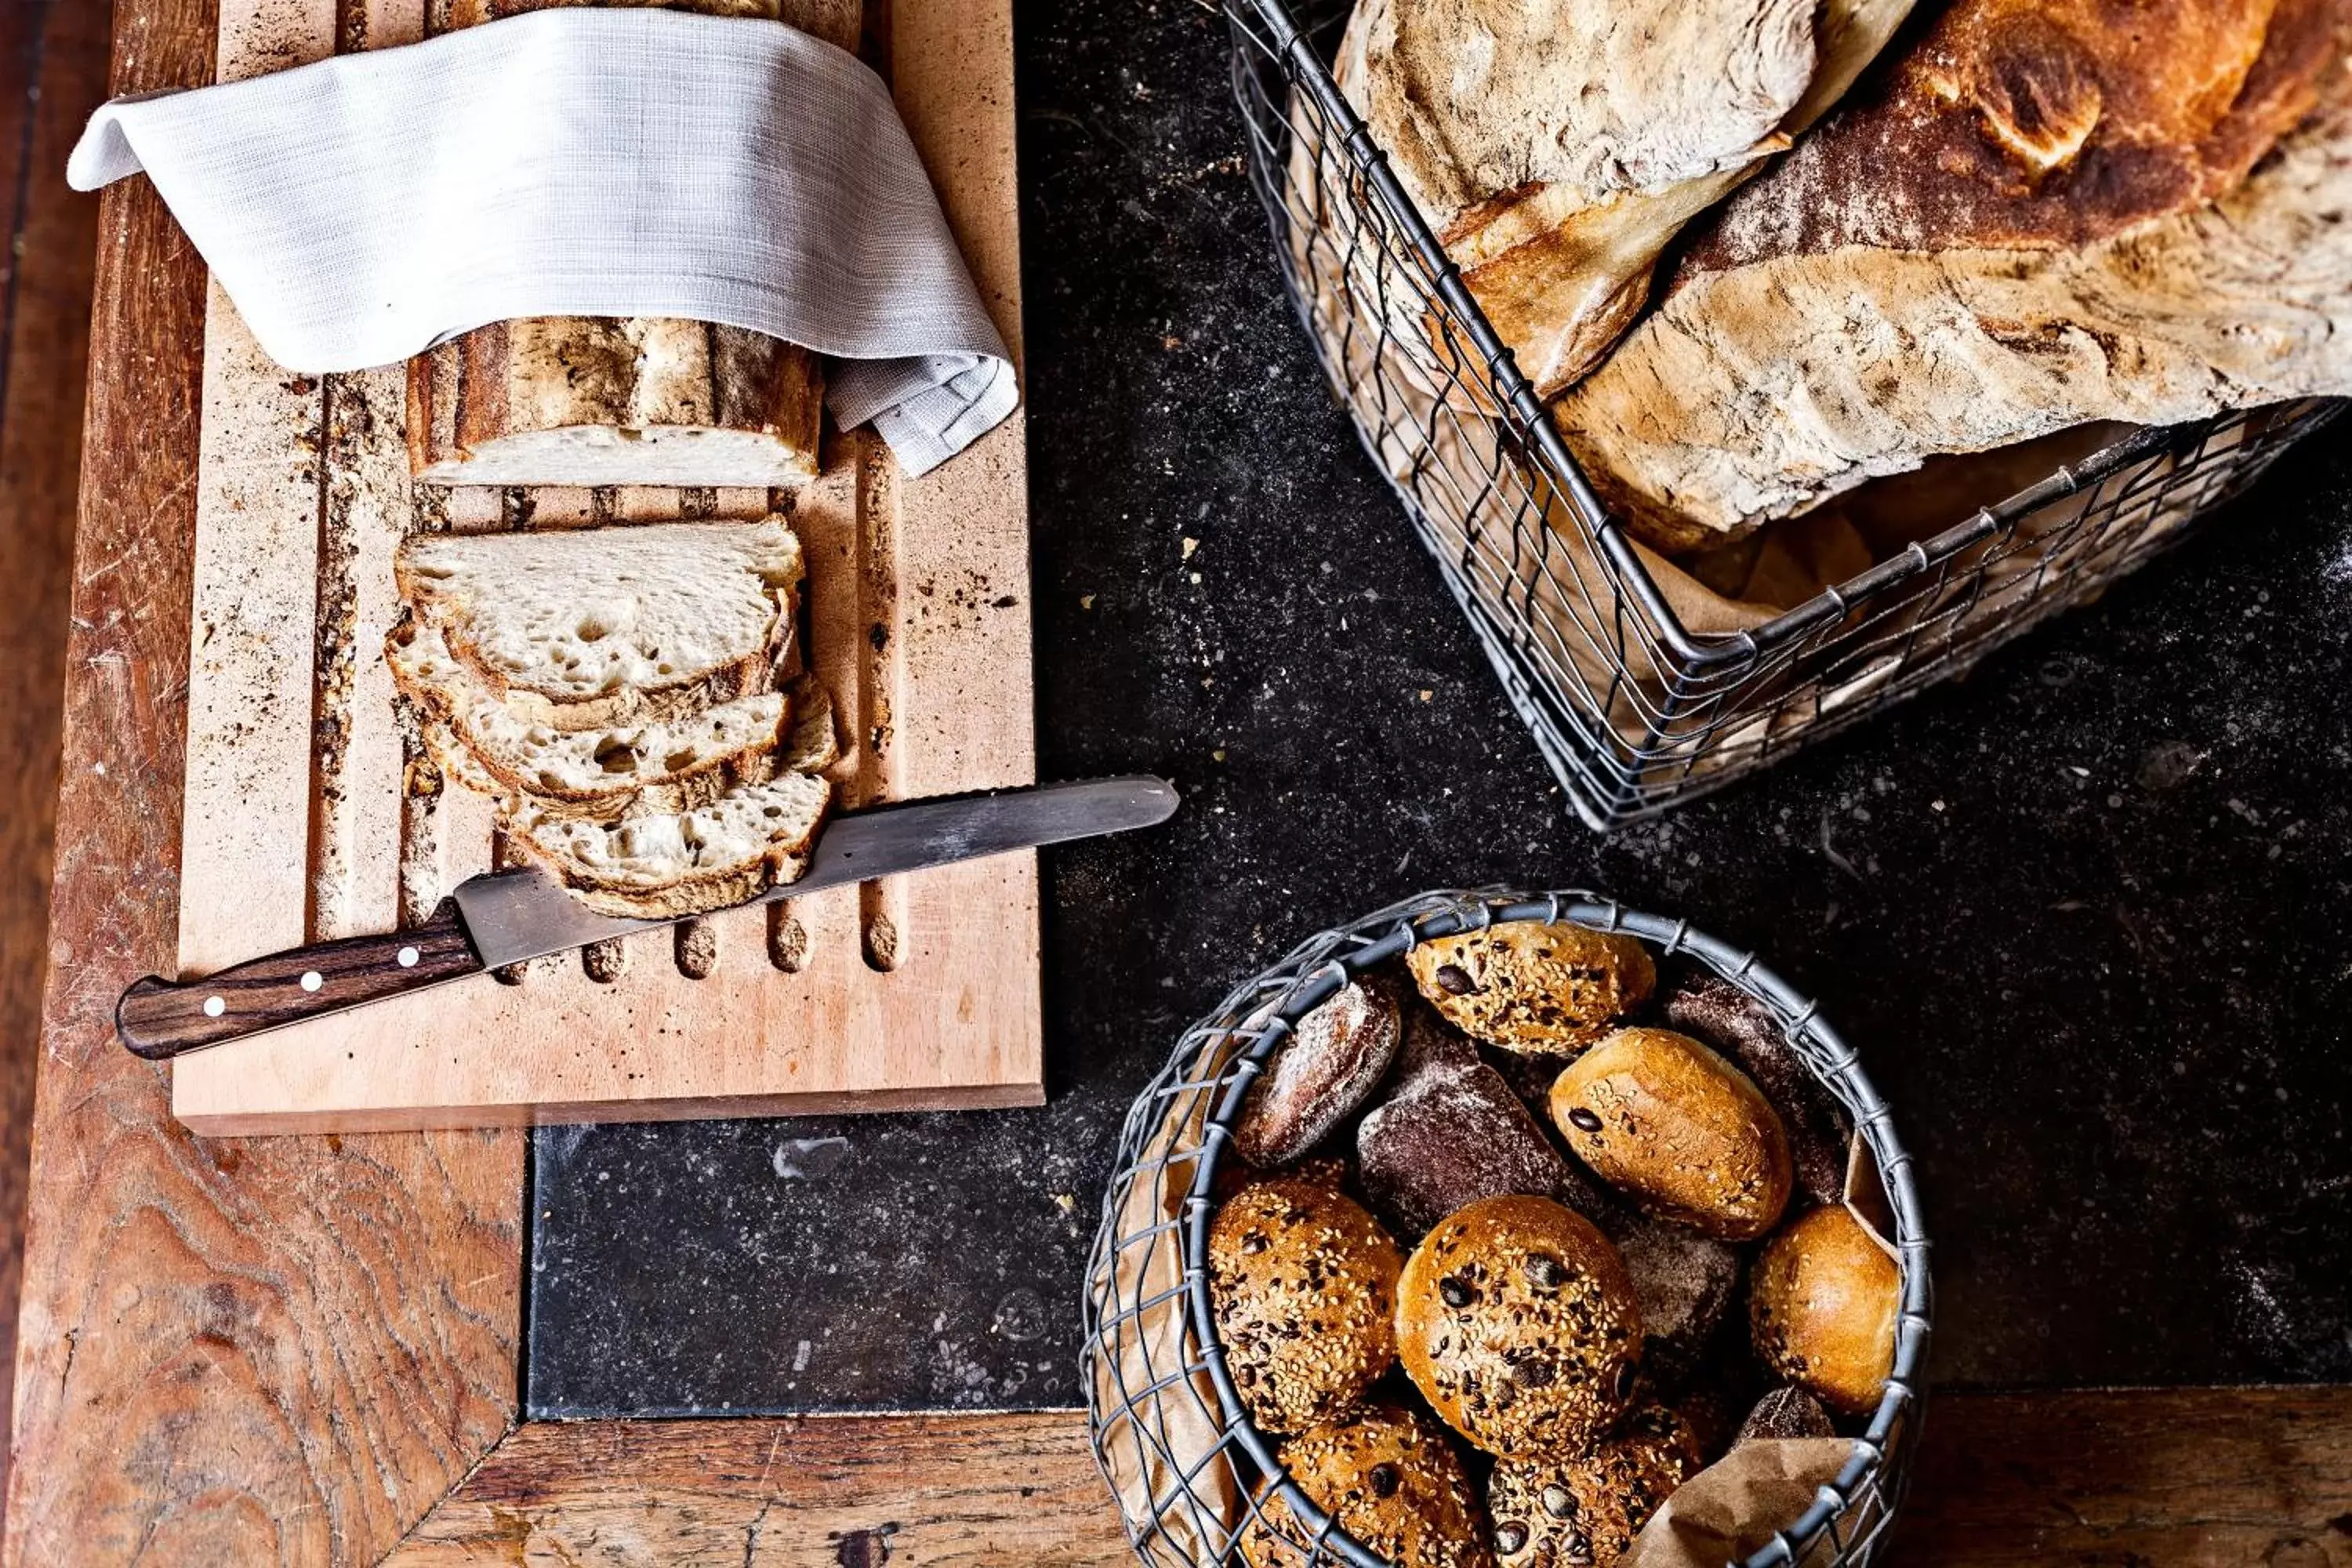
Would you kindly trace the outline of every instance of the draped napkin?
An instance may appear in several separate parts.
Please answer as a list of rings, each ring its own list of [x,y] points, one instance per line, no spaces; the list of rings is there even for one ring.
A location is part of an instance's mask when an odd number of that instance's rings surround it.
[[[403,47],[364,52],[211,88],[119,100],[100,107],[69,158],[68,182],[85,191],[145,171],[271,358],[298,372],[347,371],[394,362],[485,323],[530,316],[655,316],[712,321],[800,343],[828,358],[827,399],[841,427],[872,422],[909,473],[934,468],[1007,416],[1018,402],[1013,370],[885,85],[855,56],[779,23],[637,9],[562,9],[519,16]]]

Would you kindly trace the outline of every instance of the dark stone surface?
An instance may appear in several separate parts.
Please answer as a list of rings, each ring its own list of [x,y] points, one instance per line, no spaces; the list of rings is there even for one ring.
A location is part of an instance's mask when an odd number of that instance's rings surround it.
[[[1051,854],[1046,945],[1051,1103],[1028,1112],[558,1131],[538,1140],[527,1399],[534,1413],[1074,1404],[1079,1284],[1119,1117],[1188,1018],[1304,933],[1422,887],[1496,880],[1596,887],[1760,949],[1856,1040],[1915,1150],[1935,1242],[1940,1378],[1976,1385],[2352,1379],[2352,426],[2321,436],[2188,548],[1949,686],[1712,800],[1601,843],[1576,824],[1328,395],[1278,293],[1264,226],[1239,170],[1218,17],[1189,0],[1025,8],[1019,16],[1042,762],[1048,777],[1158,768],[1183,784],[1190,806],[1165,830]]]

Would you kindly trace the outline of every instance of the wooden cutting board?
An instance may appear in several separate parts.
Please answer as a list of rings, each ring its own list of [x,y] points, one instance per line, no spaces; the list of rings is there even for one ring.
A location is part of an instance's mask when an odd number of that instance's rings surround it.
[[[413,924],[498,853],[488,802],[436,780],[396,700],[380,648],[398,608],[389,564],[399,538],[423,527],[489,530],[789,512],[808,554],[806,631],[814,670],[831,686],[846,752],[835,775],[845,805],[1031,783],[1034,757],[1024,420],[1019,413],[948,465],[910,479],[869,433],[829,434],[823,477],[801,491],[413,488],[407,478],[402,367],[310,378],[269,363],[215,284],[206,321],[178,963],[187,977],[316,940]],[[617,976],[572,954],[192,1055],[173,1064],[173,1110],[197,1131],[244,1133],[1030,1104],[1043,1100],[1036,864],[1024,854],[727,914],[626,939]],[[787,0],[810,31],[852,40],[885,76],[1016,363],[1021,357],[1011,29],[1003,0]],[[223,80],[288,68],[343,49],[407,43],[450,22],[440,0],[222,0],[218,62]]]

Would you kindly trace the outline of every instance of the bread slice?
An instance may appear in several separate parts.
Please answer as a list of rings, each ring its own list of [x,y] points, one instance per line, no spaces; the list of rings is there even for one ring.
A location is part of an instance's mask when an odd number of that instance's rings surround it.
[[[507,790],[592,807],[624,800],[646,787],[675,784],[712,773],[777,746],[790,718],[790,704],[782,692],[760,693],[715,705],[693,714],[597,729],[561,730],[523,718],[492,694],[448,648],[438,627],[411,626],[409,636],[387,652],[395,680],[404,692],[441,721],[438,728],[462,743],[483,769]]]
[[[799,541],[781,518],[756,522],[693,522],[512,533],[418,535],[404,542],[394,561],[398,586],[422,625],[439,632],[452,656],[521,721],[569,731],[663,718],[771,689],[789,665],[796,595],[803,567]],[[412,669],[430,671],[431,649],[414,650],[415,630],[398,628],[393,641],[410,640]]]
[[[585,905],[600,912],[630,918],[671,919],[730,906],[801,876],[830,802],[831,784],[816,773],[787,772],[764,784],[740,786],[692,810],[632,817],[612,824],[552,818],[526,805],[509,820],[509,845],[557,876]]]

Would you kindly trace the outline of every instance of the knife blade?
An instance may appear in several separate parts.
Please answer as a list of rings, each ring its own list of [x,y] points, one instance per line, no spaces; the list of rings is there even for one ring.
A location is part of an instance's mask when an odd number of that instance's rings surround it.
[[[124,990],[115,1013],[118,1037],[134,1054],[153,1060],[285,1026],[517,963],[677,922],[610,917],[590,910],[538,868],[517,868],[477,876],[461,884],[425,924],[406,931],[320,943],[248,962],[201,979],[175,982],[148,975]],[[828,888],[1153,825],[1171,816],[1180,800],[1171,784],[1153,775],[1131,775],[893,805],[836,817],[821,832],[803,877],[763,892],[738,908],[810,895]]]

